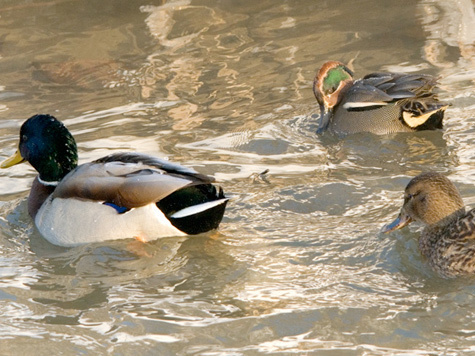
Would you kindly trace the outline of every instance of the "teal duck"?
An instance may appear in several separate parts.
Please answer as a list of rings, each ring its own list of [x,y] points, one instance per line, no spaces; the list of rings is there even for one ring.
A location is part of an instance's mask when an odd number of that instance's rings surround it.
[[[445,111],[448,105],[440,102],[432,91],[438,81],[430,75],[383,72],[368,74],[362,79],[354,80],[352,71],[341,62],[333,61],[327,61],[321,68],[315,77],[313,87],[314,94],[320,106],[321,114],[317,134],[328,129],[338,135],[342,135],[360,132],[370,132],[376,134],[388,134],[398,132],[407,132],[442,128],[442,122]]]
[[[450,180],[440,173],[429,172],[420,174],[411,180],[405,190],[403,206],[396,220],[382,228],[382,232],[386,233],[404,227],[413,221],[420,222],[425,225],[419,239],[419,249],[428,260],[431,266],[441,275],[445,277],[453,277],[461,275],[473,275],[475,271],[475,209],[466,212],[464,204],[458,190]]]
[[[1,163],[2,169],[27,161],[37,170],[38,176],[34,179],[28,200],[28,211],[42,236],[54,245],[70,246],[116,239],[135,238],[144,242],[163,237],[193,235],[216,229],[221,222],[228,199],[224,195],[222,189],[212,184],[214,179],[178,164],[140,153],[116,153],[78,166],[77,146],[73,136],[61,122],[49,115],[35,115],[24,122],[21,128],[18,149],[14,155]]]

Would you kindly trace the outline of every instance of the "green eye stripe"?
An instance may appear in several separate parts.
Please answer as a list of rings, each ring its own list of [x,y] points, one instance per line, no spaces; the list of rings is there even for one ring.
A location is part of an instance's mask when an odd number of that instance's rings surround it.
[[[330,94],[334,92],[338,87],[341,81],[348,79],[352,79],[349,73],[345,71],[343,67],[339,66],[328,71],[328,73],[324,80],[323,87],[324,91],[328,94]]]

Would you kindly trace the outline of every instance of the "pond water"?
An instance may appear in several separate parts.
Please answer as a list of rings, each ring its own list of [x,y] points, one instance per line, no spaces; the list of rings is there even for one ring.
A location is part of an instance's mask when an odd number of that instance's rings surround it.
[[[410,178],[427,169],[443,172],[455,182],[468,205],[475,205],[475,93],[475,11],[471,0],[369,1],[182,0],[174,1],[132,0],[2,0],[0,4],[0,159],[10,156],[16,148],[19,127],[25,119],[37,113],[51,113],[66,124],[78,141],[80,163],[114,152],[132,150],[165,157],[216,177],[231,200],[219,231],[188,238],[168,238],[145,244],[127,240],[68,248],[52,246],[39,235],[26,211],[26,198],[35,172],[28,164],[0,171],[0,355],[102,354],[125,355],[458,355],[475,353],[475,279],[444,280],[435,274],[417,251],[418,225],[384,236],[378,230],[395,217],[401,205],[403,190]],[[352,63],[357,76],[380,70],[427,73],[440,77],[439,98],[450,102],[443,130],[385,136],[358,134],[339,139],[328,134],[316,136],[318,107],[311,89],[316,70],[328,59]],[[266,181],[249,178],[267,169]]]

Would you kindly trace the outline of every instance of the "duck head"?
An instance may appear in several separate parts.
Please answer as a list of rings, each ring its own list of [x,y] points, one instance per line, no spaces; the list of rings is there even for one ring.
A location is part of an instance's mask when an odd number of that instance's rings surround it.
[[[77,166],[78,159],[76,142],[67,128],[59,121],[51,115],[40,114],[32,117],[25,121],[20,130],[20,138],[18,148],[14,155],[4,161],[0,165],[1,168],[7,168],[20,163],[28,161],[38,172],[40,181],[44,184],[51,185],[56,185],[63,177]]]
[[[427,225],[432,225],[437,223],[443,219],[451,216],[455,217],[463,214],[465,210],[463,201],[458,190],[452,182],[442,174],[433,172],[427,172],[417,176],[410,181],[405,190],[404,198],[404,202],[399,215],[393,222],[384,226],[381,231],[387,233],[404,227],[413,221],[417,221]]]
[[[353,82],[353,72],[341,62],[335,61],[329,61],[324,63],[314,78],[313,89],[314,94],[320,106],[320,110],[321,114],[317,131],[317,133],[323,132],[329,125],[331,118],[333,109],[340,101],[345,91],[350,87]]]

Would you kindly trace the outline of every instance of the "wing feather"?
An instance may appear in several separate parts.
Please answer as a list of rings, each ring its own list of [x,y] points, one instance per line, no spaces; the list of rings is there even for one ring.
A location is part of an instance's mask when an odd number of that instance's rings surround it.
[[[133,153],[134,154],[116,154],[105,157],[93,162],[81,165],[67,175],[56,188],[53,194],[53,198],[74,198],[110,202],[122,207],[133,208],[143,206],[160,200],[180,189],[190,185],[205,184],[212,182],[212,178],[180,165],[145,155]]]

